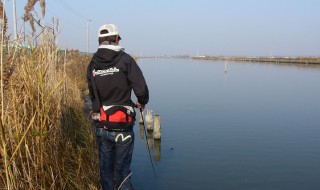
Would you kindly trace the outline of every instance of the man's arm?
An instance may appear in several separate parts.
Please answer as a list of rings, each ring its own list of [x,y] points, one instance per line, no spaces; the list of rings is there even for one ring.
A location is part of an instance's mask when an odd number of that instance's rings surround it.
[[[129,65],[128,68],[128,74],[127,76],[129,81],[138,100],[137,105],[138,108],[144,108],[144,104],[145,105],[148,103],[149,99],[149,92],[148,87],[146,83],[145,79],[141,70],[134,59],[132,57]]]

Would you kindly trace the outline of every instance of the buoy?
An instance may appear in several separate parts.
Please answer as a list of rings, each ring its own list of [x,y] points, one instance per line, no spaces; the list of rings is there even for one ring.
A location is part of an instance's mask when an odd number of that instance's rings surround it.
[[[160,119],[160,115],[154,115],[154,139],[157,140],[155,139],[160,140],[161,138],[161,128]]]

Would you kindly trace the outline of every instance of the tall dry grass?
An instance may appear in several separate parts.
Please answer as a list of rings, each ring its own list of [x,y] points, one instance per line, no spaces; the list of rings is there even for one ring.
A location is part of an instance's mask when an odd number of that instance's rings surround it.
[[[5,45],[1,45],[1,108],[0,131],[1,135],[0,156],[0,189],[98,189],[98,180],[97,151],[89,122],[83,111],[83,91],[86,87],[85,80],[85,68],[90,58],[75,51],[60,51],[54,42],[56,37],[49,28],[43,27],[41,31],[41,38],[35,47],[28,48],[10,47]],[[4,34],[2,30],[2,39],[4,39]]]

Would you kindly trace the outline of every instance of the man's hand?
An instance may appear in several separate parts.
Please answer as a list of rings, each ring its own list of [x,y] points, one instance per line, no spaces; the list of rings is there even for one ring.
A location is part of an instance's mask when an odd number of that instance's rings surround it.
[[[143,105],[138,102],[136,102],[136,107],[142,110],[143,111],[145,107],[145,105]]]

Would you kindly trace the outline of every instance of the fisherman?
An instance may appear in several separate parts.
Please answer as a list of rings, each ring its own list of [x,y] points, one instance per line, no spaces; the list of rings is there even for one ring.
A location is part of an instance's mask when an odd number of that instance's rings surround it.
[[[121,38],[119,34],[118,27],[113,24],[105,24],[100,27],[98,35],[99,39],[99,46],[87,68],[87,78],[90,95],[93,104],[92,108],[93,116],[93,124],[95,127],[95,131],[99,152],[100,179],[103,190],[112,190],[117,189],[126,190],[133,189],[131,182],[131,171],[130,167],[131,163],[134,144],[134,136],[133,127],[135,119],[135,113],[134,106],[142,111],[149,100],[149,91],[145,79],[141,70],[134,59],[128,54],[124,52],[124,48],[119,46],[119,42]],[[131,99],[131,95],[132,89],[138,101],[135,104]]]

